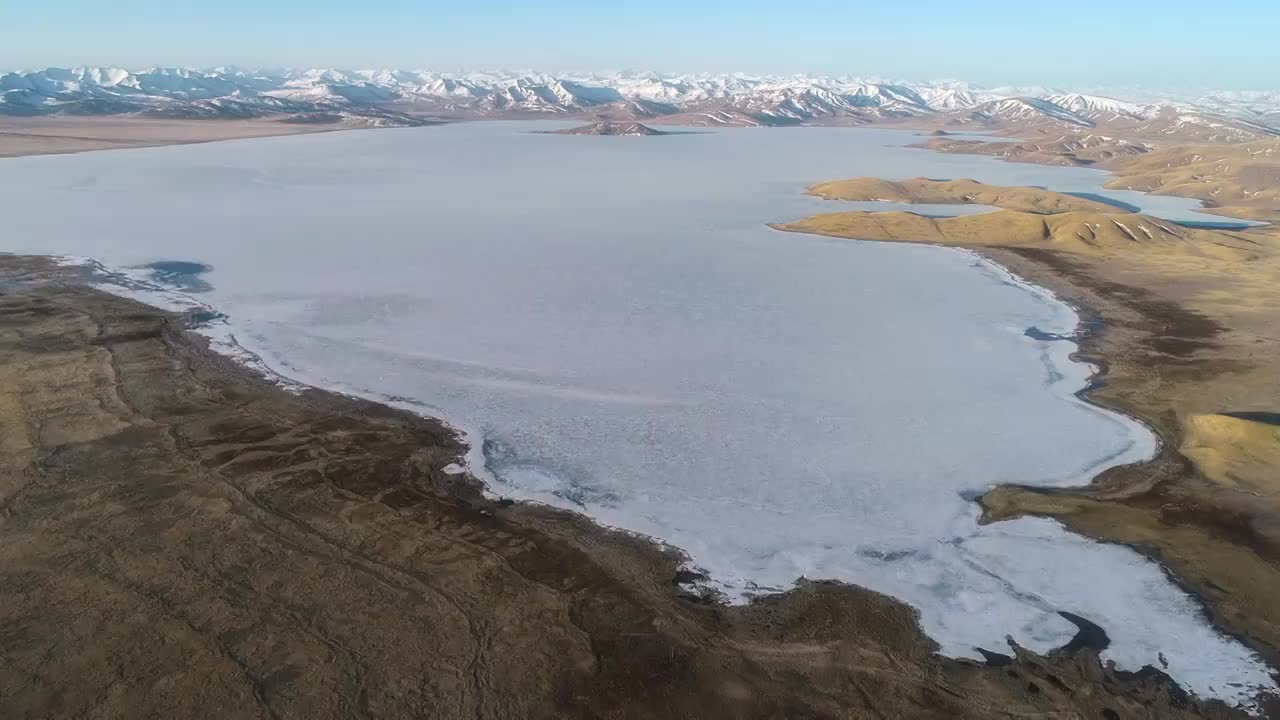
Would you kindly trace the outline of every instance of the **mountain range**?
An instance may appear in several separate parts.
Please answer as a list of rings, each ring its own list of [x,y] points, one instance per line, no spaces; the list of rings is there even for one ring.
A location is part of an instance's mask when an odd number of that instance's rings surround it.
[[[564,75],[494,72],[457,73],[387,70],[344,71],[329,69],[262,71],[226,67],[210,69],[166,68],[132,71],[116,68],[57,68],[0,74],[0,115],[134,115],[175,118],[244,118],[276,116],[296,123],[357,119],[368,125],[411,125],[440,120],[489,118],[566,117],[695,125],[908,124],[950,129],[1068,132],[1115,130],[1129,137],[1239,143],[1280,135],[1280,93],[1207,93],[1197,97],[1141,102],[1047,90],[981,89],[962,82],[912,83],[821,77],[759,77],[736,74],[671,75],[652,73]]]

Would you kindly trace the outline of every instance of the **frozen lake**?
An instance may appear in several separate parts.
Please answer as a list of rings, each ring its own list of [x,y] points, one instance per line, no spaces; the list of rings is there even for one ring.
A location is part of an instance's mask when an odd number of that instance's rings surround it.
[[[1106,467],[1151,456],[1156,441],[1144,427],[1075,399],[1091,368],[1069,361],[1070,342],[1033,339],[1025,331],[1070,332],[1077,322],[1071,309],[967,253],[931,247],[839,241],[771,231],[764,225],[841,207],[801,195],[809,182],[859,175],[954,178],[1099,194],[1172,220],[1222,220],[1194,212],[1194,201],[1101,189],[1102,172],[1019,164],[901,147],[921,139],[911,132],[840,129],[753,129],[647,138],[537,135],[529,123],[478,123],[419,129],[367,131],[0,161],[0,209],[6,220],[4,251],[89,256],[118,267],[181,259],[213,266],[189,291],[230,316],[237,340],[287,377],[380,398],[405,398],[472,431],[495,493],[560,505],[682,547],[731,599],[789,586],[799,577],[844,579],[902,598],[920,610],[923,626],[951,655],[976,656],[976,646],[1004,652],[1006,634],[1039,651],[1065,643],[1076,629],[1056,613],[1073,612],[1104,626],[1114,642],[1106,655],[1131,670],[1166,656],[1170,674],[1199,693],[1232,698],[1271,680],[1246,648],[1210,629],[1196,603],[1135,552],[1072,535],[1050,520],[1026,519],[979,528],[971,496],[997,483],[1081,484]]]

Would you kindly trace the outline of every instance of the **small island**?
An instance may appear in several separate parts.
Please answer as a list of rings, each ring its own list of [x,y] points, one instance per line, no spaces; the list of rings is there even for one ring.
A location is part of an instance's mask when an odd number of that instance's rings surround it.
[[[658,136],[672,134],[652,128],[636,122],[620,122],[602,121],[574,128],[552,131],[543,131],[543,134],[578,135],[629,136]]]

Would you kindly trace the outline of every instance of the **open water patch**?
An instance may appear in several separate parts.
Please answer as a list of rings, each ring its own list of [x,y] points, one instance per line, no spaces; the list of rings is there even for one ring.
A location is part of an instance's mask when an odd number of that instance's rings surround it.
[[[203,263],[181,260],[163,260],[141,265],[138,269],[145,271],[149,281],[186,293],[205,293],[213,289],[204,276],[213,270],[212,266]]]

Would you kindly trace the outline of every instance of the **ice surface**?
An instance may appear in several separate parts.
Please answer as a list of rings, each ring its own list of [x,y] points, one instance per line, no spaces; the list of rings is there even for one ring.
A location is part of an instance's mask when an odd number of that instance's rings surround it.
[[[0,212],[7,218],[6,250],[89,256],[122,268],[167,259],[207,264],[197,299],[229,316],[219,340],[295,380],[404,403],[469,429],[498,493],[581,510],[609,525],[644,533],[682,548],[734,600],[807,578],[839,578],[900,597],[919,609],[924,627],[950,655],[976,656],[976,647],[1002,651],[1006,634],[1039,651],[1063,644],[1075,629],[1056,612],[1071,611],[1102,625],[1114,640],[1106,655],[1130,670],[1168,657],[1170,674],[1198,692],[1238,700],[1252,686],[1271,685],[1264,666],[1238,643],[1211,630],[1195,602],[1134,551],[1073,536],[1051,520],[1024,519],[980,528],[970,496],[1002,481],[1062,485],[1086,482],[1102,468],[1150,456],[1155,438],[1139,424],[1077,400],[1091,368],[1069,360],[1074,311],[972,254],[931,247],[842,241],[770,231],[765,225],[839,207],[801,194],[808,182],[858,175],[956,177],[1109,196],[1168,219],[1200,219],[1193,201],[1101,189],[1102,172],[1009,163],[902,148],[919,137],[909,132],[838,129],[735,130],[635,140],[529,134],[529,124],[493,123],[296,137],[0,161]]]

